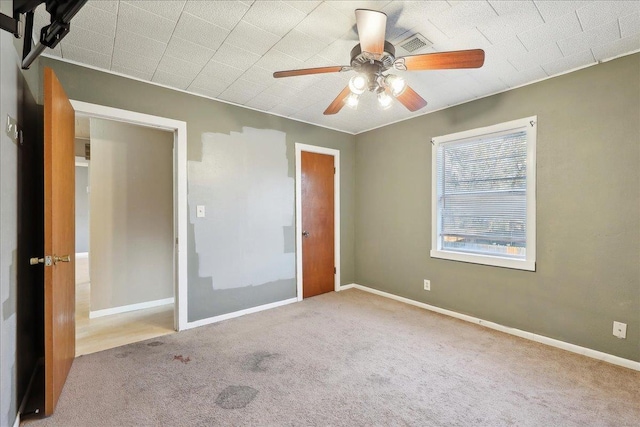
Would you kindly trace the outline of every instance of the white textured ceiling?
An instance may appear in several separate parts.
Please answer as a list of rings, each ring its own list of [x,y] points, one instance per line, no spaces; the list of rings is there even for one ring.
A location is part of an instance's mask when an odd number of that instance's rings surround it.
[[[359,132],[512,88],[594,63],[640,50],[640,1],[254,1],[207,1],[201,0],[161,1],[90,0],[72,21],[71,31],[55,50],[46,50],[46,54],[283,116],[353,133]],[[349,52],[357,43],[354,12],[356,8],[376,9],[387,13],[387,40],[396,45],[415,33],[421,33],[431,44],[414,53],[480,48],[486,51],[485,65],[481,69],[408,72],[396,71],[428,102],[428,106],[412,114],[398,103],[388,110],[379,110],[374,94],[364,93],[357,111],[345,107],[335,116],[321,114],[348,82],[351,72],[273,79],[272,72],[279,70],[334,65],[349,65]],[[36,31],[49,20],[41,5],[36,16]]]

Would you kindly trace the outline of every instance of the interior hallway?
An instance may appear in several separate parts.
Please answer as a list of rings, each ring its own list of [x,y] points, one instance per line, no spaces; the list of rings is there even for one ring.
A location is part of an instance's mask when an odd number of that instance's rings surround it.
[[[168,305],[124,313],[89,319],[90,303],[90,289],[89,266],[88,258],[76,258],[76,357],[144,340],[169,334],[175,332],[173,325],[173,305]]]

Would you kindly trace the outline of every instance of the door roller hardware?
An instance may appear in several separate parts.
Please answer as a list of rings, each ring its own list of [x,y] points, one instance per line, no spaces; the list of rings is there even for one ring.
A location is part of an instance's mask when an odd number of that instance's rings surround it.
[[[302,237],[308,238],[310,234],[308,231],[303,231],[302,235],[304,236]]]

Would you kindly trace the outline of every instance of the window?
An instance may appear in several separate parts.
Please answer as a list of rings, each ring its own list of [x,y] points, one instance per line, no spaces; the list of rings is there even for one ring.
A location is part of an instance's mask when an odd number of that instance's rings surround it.
[[[432,244],[431,257],[526,270],[535,271],[535,230],[536,134],[537,116],[527,118],[478,129],[437,137],[432,140]]]

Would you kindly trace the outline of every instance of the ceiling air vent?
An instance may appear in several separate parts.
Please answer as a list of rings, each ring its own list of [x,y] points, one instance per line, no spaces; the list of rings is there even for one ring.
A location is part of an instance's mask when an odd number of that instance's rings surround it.
[[[397,44],[397,47],[407,53],[413,54],[420,50],[424,48],[432,45],[432,43],[425,37],[421,34],[417,33]]]

